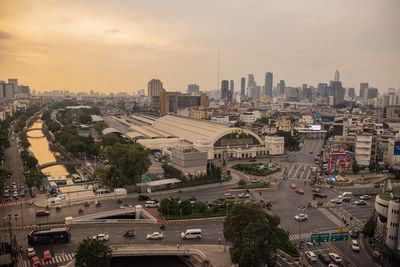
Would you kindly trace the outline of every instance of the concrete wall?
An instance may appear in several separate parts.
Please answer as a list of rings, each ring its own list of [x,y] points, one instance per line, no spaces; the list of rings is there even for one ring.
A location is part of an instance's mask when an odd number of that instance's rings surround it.
[[[185,168],[190,167],[197,167],[206,166],[207,164],[207,152],[201,152],[197,151],[185,152],[177,150],[172,150],[171,157],[171,159],[172,163]]]

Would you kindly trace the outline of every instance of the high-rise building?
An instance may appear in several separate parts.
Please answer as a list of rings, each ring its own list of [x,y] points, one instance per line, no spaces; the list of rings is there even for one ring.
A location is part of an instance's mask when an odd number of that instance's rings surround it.
[[[18,90],[18,79],[8,79],[8,83],[11,84],[13,84],[14,90],[13,88],[14,92],[15,93],[19,93]]]
[[[273,87],[272,89],[273,79],[273,73],[269,72],[267,72],[265,76],[265,95],[270,97],[271,99],[272,97],[272,91]]]
[[[337,82],[341,81],[340,80],[340,77],[339,72],[337,69],[334,76],[334,81]]]
[[[328,97],[328,85],[325,83],[319,83],[318,86],[318,92],[321,98],[322,97]]]
[[[21,93],[28,95],[30,94],[30,90],[29,86],[21,85],[19,86],[18,87],[18,92]]]
[[[148,82],[148,95],[152,103],[153,101],[153,97],[158,96],[158,97],[160,96],[160,92],[164,91],[162,82],[158,79],[153,79]]]
[[[187,92],[190,96],[193,93],[198,93],[199,91],[199,86],[196,84],[189,84],[187,90]]]
[[[342,86],[342,84],[340,81],[336,82],[337,81],[331,81],[330,86],[330,90],[333,97],[333,103],[334,107],[336,105],[343,104],[344,102],[345,90]]]
[[[366,92],[367,92],[366,95],[366,99],[370,99],[375,98],[378,96],[378,89],[376,88],[368,88]]]
[[[246,79],[247,78],[243,77],[241,79],[241,96],[245,96],[246,94],[246,88],[245,90],[246,86]]]
[[[280,80],[279,87],[278,85],[279,90],[278,88],[278,93],[281,95],[285,94],[285,82],[284,80]]]
[[[164,91],[160,93],[159,103],[155,103],[154,107],[159,109],[161,114],[172,113],[170,112],[176,113],[178,109],[182,108],[193,107],[207,107],[208,103],[208,97],[204,94],[194,96],[181,94],[180,92],[168,92]]]
[[[353,88],[348,88],[348,95],[350,98],[354,98],[355,96],[355,89]]]
[[[248,74],[248,82],[247,87],[248,95],[251,96],[251,92],[252,88],[253,88],[257,85],[255,81],[254,76],[253,74]]]
[[[229,100],[229,94],[230,96],[229,87],[229,81],[227,80],[222,80],[221,83],[221,100]]]
[[[234,80],[230,80],[230,89],[229,87],[230,91],[230,99],[229,99],[231,102],[234,94]]]
[[[4,98],[5,96],[5,85],[4,87],[5,83],[4,81],[0,81],[0,98]]]
[[[7,98],[14,98],[15,93],[14,88],[14,84],[6,83],[4,85],[3,83],[4,93],[4,97]]]
[[[368,83],[360,83],[360,91],[359,95],[361,98],[365,98],[365,96],[366,92],[364,92],[368,89],[369,85]]]

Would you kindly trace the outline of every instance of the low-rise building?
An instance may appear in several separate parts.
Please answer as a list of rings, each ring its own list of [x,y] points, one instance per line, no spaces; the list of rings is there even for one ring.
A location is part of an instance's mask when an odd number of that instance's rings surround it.
[[[359,165],[364,166],[369,166],[371,158],[372,144],[372,137],[371,135],[365,136],[367,135],[360,135],[356,137],[355,154],[355,159]]]
[[[267,154],[272,155],[280,155],[284,154],[284,137],[278,136],[266,136],[265,139],[265,143]]]

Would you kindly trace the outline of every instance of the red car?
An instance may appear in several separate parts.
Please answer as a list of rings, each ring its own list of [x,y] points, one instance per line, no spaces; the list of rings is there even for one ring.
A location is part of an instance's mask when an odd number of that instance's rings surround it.
[[[300,189],[297,189],[295,192],[299,194],[304,194],[304,191]]]
[[[42,266],[41,265],[40,261],[38,257],[39,256],[35,256],[31,258],[31,266],[38,267]]]
[[[51,260],[52,256],[49,250],[45,250],[43,253],[43,258],[46,262],[47,261]]]

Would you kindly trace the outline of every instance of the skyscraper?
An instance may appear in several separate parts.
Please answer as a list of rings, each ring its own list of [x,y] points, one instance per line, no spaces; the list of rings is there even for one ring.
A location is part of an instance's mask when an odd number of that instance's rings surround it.
[[[230,80],[230,89],[229,87],[230,91],[230,99],[228,100],[232,101],[232,98],[234,94],[234,80]]]
[[[337,81],[331,81],[330,86],[330,90],[332,94],[333,98],[333,103],[334,107],[336,105],[343,104],[344,102],[345,90],[342,86],[342,84],[340,81],[336,82]]]
[[[13,86],[14,90],[13,88],[14,93],[18,93],[18,79],[8,79],[8,83],[13,85]]]
[[[187,92],[190,96],[192,93],[196,93],[199,92],[199,86],[196,84],[189,84],[187,90]]]
[[[246,89],[245,91],[246,83],[245,85],[246,81],[245,83],[246,78],[244,77],[242,77],[241,80],[241,96],[245,96],[246,94]]]
[[[365,91],[368,89],[369,85],[368,83],[360,83],[360,92],[359,96],[362,98],[364,98],[366,93]]]
[[[337,82],[341,81],[340,80],[340,77],[339,72],[337,69],[334,76],[334,81]]]
[[[271,99],[272,97],[272,90],[273,78],[273,74],[271,72],[267,72],[265,76],[265,91],[266,89],[265,95],[270,97]]]
[[[285,93],[285,82],[284,80],[280,80],[279,86],[279,90],[278,91],[280,95],[286,94]]]
[[[248,95],[251,96],[251,92],[252,88],[253,88],[257,85],[255,81],[254,76],[253,74],[248,74],[248,83],[247,87]]]
[[[229,100],[229,93],[230,95],[229,88],[229,81],[227,80],[222,80],[221,83],[221,100]]]
[[[355,89],[353,88],[348,88],[348,95],[350,98],[354,98],[355,96]]]
[[[369,88],[365,91],[367,92],[365,96],[367,96],[364,98],[369,99],[376,98],[378,95],[378,89],[376,88]]]
[[[328,87],[326,83],[319,83],[318,86],[318,92],[321,98],[322,97],[327,97],[328,95]]]
[[[148,82],[148,95],[150,99],[151,102],[153,102],[153,97],[156,96],[160,96],[160,92],[163,91],[164,91],[162,82],[158,79],[153,79]]]

